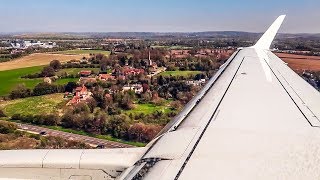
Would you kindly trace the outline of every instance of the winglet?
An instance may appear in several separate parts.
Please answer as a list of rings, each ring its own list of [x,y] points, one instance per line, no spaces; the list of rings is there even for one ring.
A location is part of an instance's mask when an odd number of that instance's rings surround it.
[[[275,37],[281,25],[284,20],[286,15],[280,15],[269,28],[258,41],[253,47],[253,48],[260,49],[269,49],[273,40]]]

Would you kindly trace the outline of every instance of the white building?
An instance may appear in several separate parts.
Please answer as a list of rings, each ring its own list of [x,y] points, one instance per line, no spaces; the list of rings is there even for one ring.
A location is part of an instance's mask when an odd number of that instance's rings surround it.
[[[40,41],[30,40],[25,41],[23,40],[15,40],[10,43],[12,47],[12,48],[19,49],[25,49],[31,47],[35,47],[48,48],[52,48],[57,46],[55,42],[50,42],[44,43]]]
[[[143,93],[143,88],[141,84],[127,84],[129,85],[124,85],[123,87],[123,91],[129,91],[129,90],[133,91],[137,94],[139,94]]]

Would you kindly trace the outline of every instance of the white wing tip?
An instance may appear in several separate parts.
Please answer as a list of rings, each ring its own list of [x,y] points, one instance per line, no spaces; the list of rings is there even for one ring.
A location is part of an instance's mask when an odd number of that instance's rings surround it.
[[[275,37],[278,31],[286,16],[287,15],[280,15],[269,28],[258,41],[253,47],[253,48],[260,49],[269,49],[273,40]]]

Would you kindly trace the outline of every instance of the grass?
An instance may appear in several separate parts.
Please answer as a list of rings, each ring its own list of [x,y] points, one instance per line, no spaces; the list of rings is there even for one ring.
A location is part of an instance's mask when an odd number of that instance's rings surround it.
[[[70,74],[71,76],[71,74],[76,75],[81,71],[84,70],[90,70],[96,73],[98,73],[100,70],[100,68],[69,68],[65,69],[62,69],[57,72],[56,75],[58,75],[58,76],[64,73]]]
[[[9,94],[18,84],[25,84],[27,88],[32,88],[39,83],[43,81],[42,79],[29,79],[21,78],[21,76],[23,76],[27,74],[33,74],[41,71],[43,67],[44,66],[34,66],[36,67],[31,67],[18,69],[2,71],[0,71],[0,83],[1,81],[0,90],[0,96],[4,96]]]
[[[58,79],[52,84],[64,85],[68,83],[69,82],[76,82],[80,79],[78,78],[64,78],[62,79]]]
[[[165,71],[161,73],[158,75],[167,76],[180,76],[187,77],[191,75],[194,75],[202,73],[201,71]]]
[[[66,102],[63,98],[63,94],[59,93],[55,94],[53,94],[41,96],[30,97],[26,98],[7,101],[0,102],[0,108],[4,110],[4,111],[7,116],[11,116],[14,114],[22,114],[26,115],[29,114],[33,115],[38,114],[58,112],[58,108],[61,103]]]
[[[111,55],[110,54],[110,51],[100,50],[81,50],[75,49],[77,50],[71,50],[61,51],[55,52],[53,53],[62,54],[68,54],[72,55],[77,54],[75,55],[90,54],[103,54],[107,56]]]
[[[142,113],[147,114],[151,114],[157,111],[163,112],[164,113],[168,113],[172,111],[168,105],[169,105],[171,101],[167,100],[165,104],[163,105],[156,105],[151,103],[139,104],[135,104],[135,108],[131,110],[129,110],[123,111],[127,114],[140,114]]]
[[[28,74],[32,74],[41,72],[43,66],[33,66],[35,67],[30,67],[10,70],[0,71],[0,83],[1,81],[0,90],[0,96],[6,96],[19,84],[23,84],[27,87],[33,89],[38,83],[43,82],[43,78],[37,78],[33,79],[21,78],[23,76]],[[63,69],[55,74],[60,75],[64,72],[68,72],[66,73],[71,74],[77,75],[81,70],[91,70],[95,72],[99,72],[99,68],[70,68],[66,69]],[[56,84],[63,85],[68,83],[69,82],[76,82],[80,79],[78,78],[66,78],[62,79],[59,79],[53,83]]]

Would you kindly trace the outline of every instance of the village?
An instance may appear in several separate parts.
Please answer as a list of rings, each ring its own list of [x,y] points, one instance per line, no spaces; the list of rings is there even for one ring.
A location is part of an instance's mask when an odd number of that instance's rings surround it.
[[[141,68],[135,68],[126,64],[121,68],[116,69],[112,69],[110,73],[100,73],[96,74],[91,70],[81,70],[79,73],[78,87],[77,87],[71,92],[65,92],[64,98],[71,100],[67,104],[68,106],[77,104],[81,102],[84,102],[90,98],[92,98],[92,94],[85,84],[91,84],[99,82],[108,83],[114,83],[117,81],[125,81],[130,79],[130,77],[136,77],[140,75],[150,79],[154,76],[166,71],[166,67],[159,67],[156,63],[152,61],[150,55],[150,50],[149,53],[146,66],[147,71]],[[134,92],[136,95],[140,95],[151,89],[144,89],[143,84],[140,82],[133,83],[129,82],[121,87],[121,92],[125,92],[130,91]],[[186,85],[199,86],[199,87],[203,86],[208,78],[204,76],[197,80],[185,80]],[[171,54],[174,56],[180,57],[184,51],[175,51]],[[114,92],[111,88],[105,95],[108,99]],[[77,63],[90,63],[86,60],[82,59]],[[50,78],[44,78],[45,82],[51,83]],[[203,54],[199,54],[198,57],[207,55],[205,53],[201,52]],[[183,53],[186,55],[189,53]]]
[[[35,52],[43,51],[42,55],[50,55],[54,58],[62,56],[67,59],[51,59],[41,66],[26,68],[31,70],[14,77],[25,83],[12,86],[7,96],[2,97],[5,116],[10,120],[40,126],[52,127],[83,134],[89,134],[100,138],[113,139],[131,144],[147,143],[171,120],[180,112],[183,107],[194,97],[234,51],[234,48],[202,48],[155,46],[150,45],[134,40],[106,40],[100,44],[103,48],[97,49],[90,47],[79,47],[75,49],[67,49],[61,44],[51,50],[45,49],[30,49]],[[12,107],[20,106],[20,99],[24,105],[30,103],[29,108],[23,109],[19,107],[19,111],[8,111]],[[34,82],[34,86],[25,86],[29,82]],[[7,100],[19,103],[6,104]],[[26,49],[15,49],[29,51],[30,47]],[[28,110],[32,106],[33,110]]]

